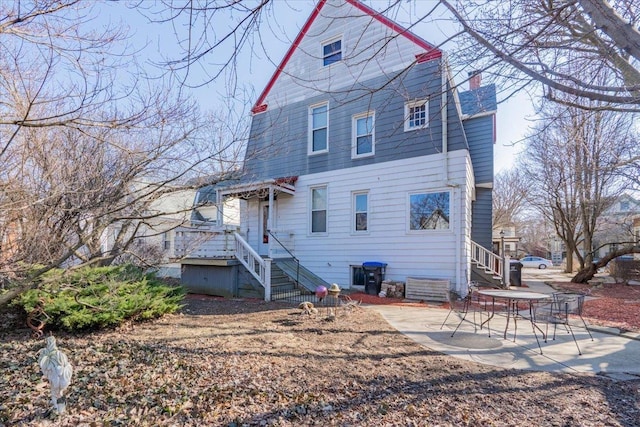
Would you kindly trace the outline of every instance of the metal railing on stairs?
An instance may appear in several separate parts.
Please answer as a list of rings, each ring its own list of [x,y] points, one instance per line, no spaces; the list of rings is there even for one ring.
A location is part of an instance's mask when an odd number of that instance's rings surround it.
[[[299,285],[300,269],[300,262],[298,258],[294,256],[292,252],[270,231],[272,230],[267,230],[267,232],[273,239],[276,242],[282,247],[295,263],[296,265],[296,274],[295,281],[296,285]]]
[[[241,237],[239,233],[235,232],[234,234],[236,245],[236,251],[235,255],[238,260],[263,287],[265,291],[264,301],[271,301],[271,259],[264,259]]]

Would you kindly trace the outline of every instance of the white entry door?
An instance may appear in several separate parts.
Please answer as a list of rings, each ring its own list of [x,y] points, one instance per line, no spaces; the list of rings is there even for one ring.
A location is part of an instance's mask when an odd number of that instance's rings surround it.
[[[260,255],[267,256],[269,255],[269,243],[270,237],[268,233],[269,223],[269,202],[260,202],[259,207],[259,228],[260,232],[259,237],[259,243],[258,252]]]

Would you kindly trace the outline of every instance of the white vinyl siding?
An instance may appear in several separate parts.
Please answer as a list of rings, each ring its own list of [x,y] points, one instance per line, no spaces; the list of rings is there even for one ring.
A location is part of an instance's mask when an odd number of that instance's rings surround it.
[[[329,127],[328,106],[327,102],[322,104],[314,105],[309,108],[309,117],[308,154],[314,154],[328,151],[328,133]]]
[[[473,176],[468,150],[458,150],[448,153],[448,182],[461,184],[452,191],[443,186],[443,154],[437,154],[299,176],[296,186],[296,195],[292,197],[278,197],[277,222],[280,226],[281,238],[290,240],[287,245],[304,266],[330,283],[338,283],[341,287],[350,285],[352,267],[367,261],[387,262],[386,279],[406,282],[406,277],[425,277],[450,279],[453,287],[459,275],[461,292],[466,284],[466,276],[470,268],[469,252],[470,246],[471,209],[473,194]],[[408,194],[450,191],[450,228],[446,230],[408,232]],[[311,189],[326,187],[328,192],[327,207],[327,234],[310,234]],[[353,194],[362,191],[368,191],[368,231],[364,233],[353,233],[354,224]],[[258,233],[248,233],[250,244],[258,244]],[[250,227],[257,227],[257,208],[254,219],[248,223]]]
[[[375,119],[373,111],[354,116],[352,126],[352,158],[364,157],[374,155],[375,153]]]
[[[409,102],[405,104],[405,114],[404,131],[410,131],[425,128],[428,126],[428,104],[427,100],[417,101]]]

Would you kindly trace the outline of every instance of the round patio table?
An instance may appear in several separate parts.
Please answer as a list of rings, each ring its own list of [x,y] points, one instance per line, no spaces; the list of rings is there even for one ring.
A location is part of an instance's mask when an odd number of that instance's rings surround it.
[[[531,323],[533,332],[541,354],[542,350],[540,344],[536,331],[537,329],[542,335],[546,343],[546,334],[535,324],[534,320],[533,311],[534,303],[552,299],[551,295],[535,292],[515,290],[490,289],[488,290],[479,290],[478,294],[492,298],[492,311],[489,317],[483,324],[494,318],[495,312],[496,300],[502,300],[506,301],[506,324],[503,336],[506,339],[509,324],[512,317],[514,321],[514,340],[515,342],[517,331],[517,317],[528,319]],[[528,303],[529,316],[527,317],[521,314],[518,305],[521,301]]]

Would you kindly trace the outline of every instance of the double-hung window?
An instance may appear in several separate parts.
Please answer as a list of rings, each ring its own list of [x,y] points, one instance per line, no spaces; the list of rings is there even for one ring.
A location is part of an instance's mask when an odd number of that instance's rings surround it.
[[[409,231],[420,230],[442,230],[450,228],[450,192],[425,192],[423,193],[414,193],[409,195]]]
[[[404,131],[410,131],[425,128],[428,126],[428,104],[427,100],[422,100],[405,103],[405,114]]]
[[[309,154],[324,152],[328,151],[328,103],[316,105],[310,107],[309,112]]]
[[[311,189],[311,233],[327,233],[327,186],[322,187],[316,187]]]
[[[341,39],[335,39],[328,42],[322,44],[322,48],[323,66],[327,66],[342,60],[342,43]]]
[[[354,232],[364,232],[368,231],[368,192],[358,192],[353,194],[354,228],[353,227]]]
[[[358,115],[353,117],[353,129],[352,152],[352,158],[369,156],[375,154],[375,141],[374,122],[375,120],[373,111]]]

